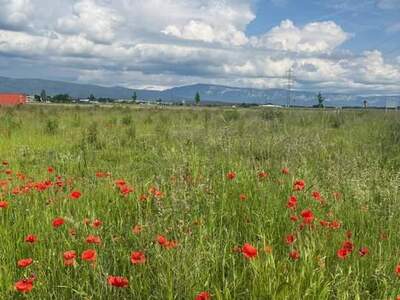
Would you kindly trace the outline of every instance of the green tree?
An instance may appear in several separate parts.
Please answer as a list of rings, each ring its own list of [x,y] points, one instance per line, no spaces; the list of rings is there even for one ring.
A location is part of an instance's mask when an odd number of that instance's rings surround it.
[[[58,94],[53,97],[53,101],[56,102],[62,102],[60,103],[70,102],[70,96],[67,94]]]
[[[196,92],[195,99],[196,106],[197,104],[198,106],[201,100],[199,92]]]
[[[90,101],[94,101],[96,99],[94,95],[92,94],[90,94],[89,99]]]
[[[325,100],[325,99],[322,95],[320,91],[317,96],[318,106],[319,108],[323,108],[324,106],[324,104],[323,104]]]
[[[43,89],[41,92],[40,98],[42,99],[40,100],[44,102],[48,100],[47,99],[46,91]]]
[[[137,99],[137,95],[135,90],[132,97],[133,102],[134,101],[138,100]]]

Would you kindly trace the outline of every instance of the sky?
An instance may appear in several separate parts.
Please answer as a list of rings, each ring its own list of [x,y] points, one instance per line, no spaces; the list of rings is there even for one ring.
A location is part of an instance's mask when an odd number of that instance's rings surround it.
[[[365,94],[400,94],[400,0],[155,0],[0,0],[0,76],[20,78],[36,78],[135,88],[160,89],[198,83],[218,84],[231,86],[259,88],[286,88],[288,70],[292,70],[295,89],[299,90]]]

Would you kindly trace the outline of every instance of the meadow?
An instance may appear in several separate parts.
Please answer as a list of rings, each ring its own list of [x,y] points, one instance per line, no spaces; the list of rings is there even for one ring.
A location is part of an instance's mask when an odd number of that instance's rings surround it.
[[[167,108],[127,106],[99,107],[42,105],[28,105],[18,108],[0,108],[0,299],[360,299],[399,299],[400,291],[400,112],[371,110],[303,110],[297,109]]]

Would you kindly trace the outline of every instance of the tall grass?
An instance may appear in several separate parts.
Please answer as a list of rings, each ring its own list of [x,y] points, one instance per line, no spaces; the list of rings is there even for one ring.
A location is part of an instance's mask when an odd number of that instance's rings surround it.
[[[145,109],[57,106],[26,106],[16,110],[0,109],[0,159],[10,163],[0,167],[0,182],[10,180],[0,191],[0,199],[8,202],[8,207],[0,210],[0,299],[193,299],[200,291],[208,291],[214,299],[395,299],[400,292],[400,280],[394,270],[400,259],[399,186],[400,181],[399,114],[395,112],[359,111],[290,110],[228,109]],[[98,254],[96,265],[92,266],[78,257],[76,267],[63,267],[62,252],[74,249],[79,255],[87,248],[94,248]],[[60,188],[53,186],[41,192],[34,190],[16,195],[14,189],[30,182],[49,180],[56,183],[58,174],[67,185]],[[301,228],[301,221],[291,222],[289,216],[297,214],[309,207],[315,214],[314,225]],[[23,295],[15,291],[13,283],[34,273],[36,277],[32,291]],[[336,253],[343,243],[347,231],[351,231],[355,250],[344,260],[339,259]],[[126,276],[129,280],[129,288],[110,287],[106,280],[108,275]],[[248,242],[258,249],[258,256],[250,261],[235,249]],[[116,179],[124,179],[135,191],[124,198],[114,184]],[[154,240],[160,234],[178,242],[177,248],[166,250]],[[130,260],[131,251],[143,251],[148,259],[144,265],[131,265]],[[319,225],[321,220],[338,220],[342,225],[337,230]],[[285,206],[292,193],[298,197],[298,208],[293,212]],[[32,257],[35,263],[25,269],[17,268],[17,260]],[[101,245],[89,245],[84,241],[90,233],[102,238]],[[293,181],[304,178],[306,185],[305,191],[293,191]],[[23,242],[27,234],[37,234],[38,242],[31,245]],[[97,229],[83,223],[84,219],[102,221],[103,225]],[[52,219],[63,216],[65,224],[59,228],[52,228]],[[285,245],[284,236],[292,232],[298,239],[291,245]],[[72,201],[69,196],[72,190],[81,190],[82,198]],[[323,204],[311,198],[312,191],[319,191],[324,199]],[[294,261],[289,258],[289,252],[295,249],[300,252],[300,260]],[[368,247],[370,253],[363,258],[357,253],[360,247]],[[150,187],[161,190],[163,197],[151,196]],[[141,225],[143,231],[139,235],[132,234],[132,226]],[[98,171],[111,173],[109,177],[95,178]],[[226,174],[232,170],[238,176],[233,180],[227,179]],[[260,179],[258,174],[262,171],[268,172],[268,178]],[[138,200],[142,194],[150,195],[146,201]],[[281,174],[282,167],[289,168],[289,174]],[[56,170],[52,173],[47,172],[49,165]],[[26,174],[25,180],[18,177],[18,173]],[[4,172],[9,169],[13,171],[10,176]],[[242,193],[247,200],[239,200]],[[77,235],[70,235],[73,228]]]

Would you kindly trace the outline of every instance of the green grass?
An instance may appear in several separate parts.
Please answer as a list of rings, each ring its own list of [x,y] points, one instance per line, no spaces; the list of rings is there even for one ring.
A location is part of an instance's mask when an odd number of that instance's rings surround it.
[[[18,108],[0,108],[0,161],[7,160],[10,166],[0,166],[0,181],[9,178],[8,189],[0,190],[0,199],[9,202],[8,208],[0,210],[0,299],[193,299],[200,291],[208,291],[214,299],[395,299],[400,293],[400,280],[395,273],[395,267],[400,261],[400,192],[400,116],[398,112],[368,111],[299,110],[154,108],[53,106],[37,105]],[[76,267],[63,267],[62,252],[73,249],[80,255],[87,248],[97,249],[98,257],[95,267],[78,258]],[[69,184],[61,188],[52,187],[42,192],[33,190],[14,196],[13,189],[34,181],[55,180],[55,175],[59,175]],[[301,221],[294,223],[288,218],[307,208],[311,208],[315,215],[314,225],[299,229]],[[353,234],[354,251],[346,260],[340,260],[336,255],[349,229]],[[15,291],[14,282],[28,277],[33,273],[36,277],[31,293],[21,294]],[[247,242],[258,248],[258,256],[250,261],[232,249]],[[108,286],[107,275],[126,276],[129,280],[129,287],[124,289]],[[127,197],[121,196],[113,181],[123,178],[136,190]],[[163,249],[154,240],[159,233],[179,243],[175,249]],[[137,250],[144,251],[147,258],[145,265],[131,265],[130,253]],[[147,194],[150,187],[157,187],[165,195],[160,199],[152,197],[143,202],[138,200],[141,194]],[[339,220],[343,226],[337,230],[321,227],[319,220]],[[294,212],[286,208],[288,197],[293,194],[298,196],[298,208]],[[99,245],[89,245],[84,241],[89,234],[99,235],[103,242]],[[25,269],[17,268],[17,260],[32,257],[35,262]],[[101,220],[103,224],[98,230],[84,224],[84,218]],[[305,191],[293,191],[293,181],[304,178],[306,184]],[[288,247],[283,240],[288,233],[296,233],[297,241]],[[51,221],[61,215],[66,223],[58,229],[52,228]],[[37,234],[39,241],[31,246],[24,242],[25,235]],[[320,191],[325,200],[324,206],[311,197],[311,191]],[[72,190],[82,191],[82,197],[76,201],[68,198]],[[300,250],[299,261],[292,261],[288,254],[293,249]],[[366,257],[359,257],[358,248],[366,246],[371,251]],[[98,179],[95,175],[97,171],[111,172],[111,177]],[[144,230],[135,236],[130,228],[139,223]],[[258,173],[263,170],[269,173],[267,180],[259,180]],[[226,175],[230,170],[237,173],[235,180],[227,180]],[[25,174],[27,179],[21,180],[15,175],[19,172]],[[289,175],[281,174],[282,167],[289,167]],[[339,201],[333,197],[332,192],[341,192]],[[13,176],[5,175],[5,169],[13,169]],[[77,231],[75,237],[68,234],[71,227]],[[55,173],[47,173],[48,166],[55,167]],[[239,199],[240,193],[247,196],[246,202]],[[272,248],[272,254],[264,251],[267,246]]]

